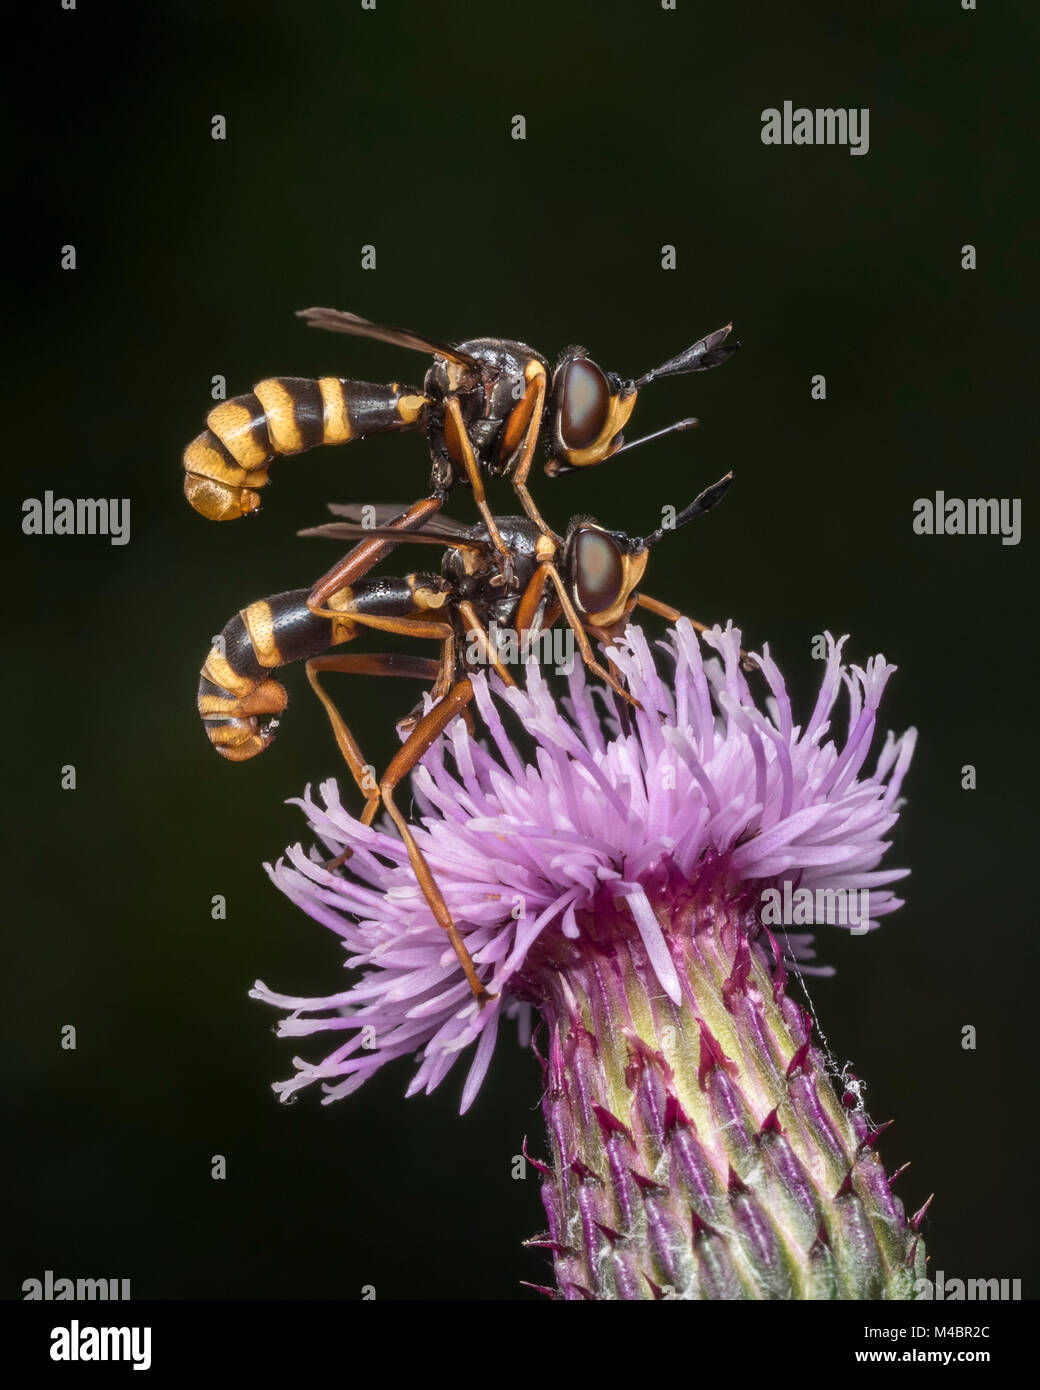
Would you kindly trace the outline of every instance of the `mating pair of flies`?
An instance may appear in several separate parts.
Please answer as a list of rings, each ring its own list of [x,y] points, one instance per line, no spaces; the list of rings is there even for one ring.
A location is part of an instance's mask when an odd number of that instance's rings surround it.
[[[471,720],[472,673],[479,660],[508,684],[516,683],[488,634],[491,622],[525,639],[566,621],[585,664],[627,703],[638,703],[596,658],[590,638],[606,643],[620,633],[637,605],[675,622],[679,611],[638,591],[652,545],[717,504],[731,484],[730,473],[703,491],[664,528],[642,537],[607,529],[590,517],[573,517],[563,537],[548,527],[527,488],[539,443],[548,443],[548,476],[596,465],[650,439],[697,424],[692,418],[626,445],[622,433],[641,389],[657,378],[705,370],[723,362],[740,344],[728,344],[729,324],[635,381],[602,371],[581,348],[571,348],[551,373],[545,358],[522,343],[488,338],[447,345],[329,308],[301,311],[310,324],[433,354],[422,389],[341,379],[272,378],[212,409],[205,429],[184,452],[185,492],[194,508],[211,520],[230,520],[255,510],[274,459],[379,433],[413,431],[426,435],[432,453],[430,495],[407,507],[330,506],[340,520],[300,533],[356,543],[316,584],[251,604],[228,622],[201,670],[197,706],[213,747],[230,761],[247,761],[268,747],[288,693],[269,673],[299,660],[329,718],[337,745],[366,801],[360,820],[368,826],[383,803],[401,835],[419,886],[454,948],[473,994],[482,1004],[489,997],[409,824],[395,803],[395,789],[457,715]],[[407,677],[432,683],[433,706],[426,712],[421,702],[397,727],[404,741],[376,786],[356,740],[319,680],[324,672]],[[328,653],[370,629],[411,636],[440,644],[436,659],[402,654]],[[370,573],[397,545],[437,546],[444,552],[439,568],[394,578]],[[524,515],[494,516],[485,498],[484,473],[509,479]],[[471,489],[482,520],[466,527],[441,513],[449,492],[461,482]]]

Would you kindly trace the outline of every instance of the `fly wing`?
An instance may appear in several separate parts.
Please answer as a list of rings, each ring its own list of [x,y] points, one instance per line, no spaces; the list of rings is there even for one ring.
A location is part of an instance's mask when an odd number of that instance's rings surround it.
[[[350,312],[324,307],[314,307],[296,312],[298,316],[306,320],[310,326],[376,340],[438,356],[448,361],[472,368],[478,367],[477,360],[465,352],[460,352],[452,345],[442,343],[402,329],[376,324]]]
[[[364,523],[369,520],[377,527],[386,527],[396,517],[406,510],[400,503],[374,504],[327,503],[328,509],[332,514],[351,521]],[[472,529],[438,511],[419,530],[427,534],[448,537],[469,538]]]
[[[471,538],[465,533],[462,537],[437,531],[435,527],[429,526],[410,531],[386,527],[367,527],[356,523],[334,522],[315,527],[302,529],[296,533],[299,537],[333,539],[340,541],[387,540],[402,544],[420,544],[435,545],[443,548],[467,550],[490,555],[494,549],[488,540]]]

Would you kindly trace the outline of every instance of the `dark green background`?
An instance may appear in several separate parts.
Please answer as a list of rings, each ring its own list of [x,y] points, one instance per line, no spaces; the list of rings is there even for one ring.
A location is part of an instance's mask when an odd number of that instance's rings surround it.
[[[510,1178],[524,1133],[542,1151],[538,1069],[505,1032],[477,1105],[459,1120],[460,1068],[432,1099],[400,1100],[409,1071],[397,1064],[347,1102],[280,1107],[267,1087],[324,1045],[276,1041],[273,1012],[245,997],[255,977],[292,993],[340,988],[339,946],[270,887],[260,865],[306,833],[287,797],[338,769],[329,733],[297,670],[288,675],[294,701],[271,753],[244,767],[215,759],[194,715],[195,677],[213,634],[245,602],[316,578],[335,552],[293,532],[322,518],[325,500],[412,500],[427,484],[422,440],[385,438],[279,465],[258,518],[208,526],[182,499],[180,451],[201,426],[216,372],[234,394],[267,374],[421,378],[421,357],[306,331],[291,311],[326,302],[451,339],[491,333],[529,340],[550,357],[579,340],[607,367],[637,375],[732,316],[746,347],[723,371],[655,386],[639,404],[635,434],[694,412],[703,427],[591,473],[535,486],[553,522],[579,510],[639,531],[732,465],[738,481],[723,509],[655,554],[651,589],[710,622],[732,616],[756,645],[768,639],[806,712],[820,670],[809,658],[813,634],[851,632],[854,660],[881,650],[900,667],[883,707],[884,725],[922,731],[890,862],[912,866],[907,906],[867,940],[822,934],[839,976],[812,991],[833,1051],[867,1080],[871,1113],[898,1121],[881,1148],[912,1208],[937,1191],[927,1233],[935,1267],[969,1278],[1029,1277],[1035,1125],[1034,497],[1024,498],[1024,542],[913,536],[912,500],[927,495],[1024,497],[1035,457],[1035,397],[1025,291],[1032,115],[1018,58],[1037,38],[1025,4],[766,5],[538,0],[267,5],[232,0],[58,10],[20,51],[22,90],[9,227],[25,238],[14,269],[4,446],[7,588],[8,930],[5,1077],[10,1179],[2,1294],[43,1273],[130,1278],[134,1297],[336,1297],[512,1299],[548,1271],[519,1241],[543,1226],[537,1183]],[[59,495],[132,497],[132,543],[22,536],[21,501],[51,488]],[[783,103],[870,107],[870,152],[762,146],[760,112]],[[343,692],[350,718],[373,762],[385,760],[412,690],[361,681]],[[378,271],[360,271],[361,244],[377,245]],[[79,250],[74,274],[57,269],[64,242]],[[663,243],[678,247],[678,271],[658,268]],[[210,1181],[214,1153],[228,1156],[228,1181]],[[977,765],[978,790],[960,790],[962,764]],[[227,116],[227,142],[210,140],[212,114]],[[72,762],[79,788],[59,790],[59,767]],[[827,375],[828,400],[809,400],[815,372]],[[527,116],[527,142],[509,139],[513,114]],[[79,1030],[74,1054],[58,1048],[64,1024]],[[978,270],[959,269],[966,242],[978,246]],[[227,921],[209,918],[214,893],[228,897]],[[960,1049],[966,1024],[978,1028],[977,1051]]]

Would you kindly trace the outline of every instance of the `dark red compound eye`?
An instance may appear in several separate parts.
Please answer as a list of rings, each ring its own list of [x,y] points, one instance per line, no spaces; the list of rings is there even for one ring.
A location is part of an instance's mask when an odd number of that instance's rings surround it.
[[[610,406],[610,388],[604,375],[594,363],[584,358],[575,358],[563,368],[558,391],[560,436],[566,449],[580,450],[588,447],[596,441],[606,427]]]
[[[621,593],[624,582],[624,570],[620,550],[610,538],[593,529],[585,529],[578,534],[574,542],[574,583],[578,604],[586,614],[595,614],[613,607]]]

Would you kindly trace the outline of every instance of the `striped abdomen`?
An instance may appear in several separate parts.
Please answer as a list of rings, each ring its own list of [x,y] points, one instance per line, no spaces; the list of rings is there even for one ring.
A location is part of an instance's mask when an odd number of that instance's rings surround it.
[[[257,384],[253,391],[218,404],[207,416],[207,429],[184,450],[185,493],[194,508],[210,520],[235,519],[260,505],[257,490],[268,482],[268,465],[277,457],[297,454],[324,444],[340,444],[366,435],[419,428],[428,400],[415,388],[367,383],[326,377],[318,380],[295,378],[269,378]]]
[[[405,578],[371,577],[335,593],[327,603],[343,616],[335,619],[317,616],[307,607],[310,589],[288,591],[250,605],[234,616],[225,626],[202,668],[198,689],[198,710],[209,738],[219,754],[232,761],[246,761],[270,746],[277,718],[289,702],[286,689],[269,674],[275,668],[318,655],[333,646],[350,641],[363,629],[366,614],[376,618],[419,617],[433,620],[440,616],[446,597],[447,582],[435,575],[410,575]]]

